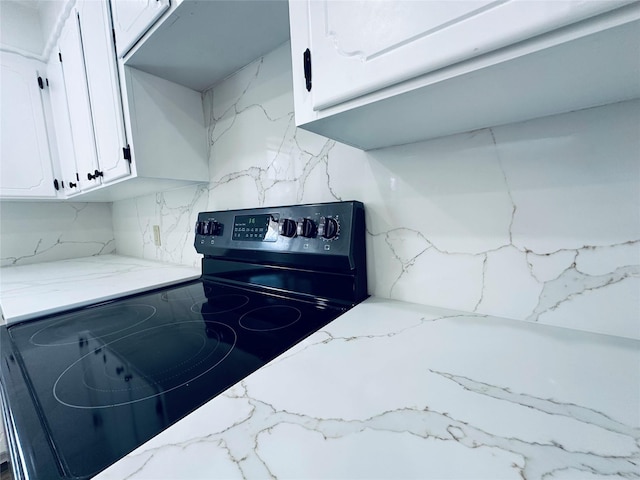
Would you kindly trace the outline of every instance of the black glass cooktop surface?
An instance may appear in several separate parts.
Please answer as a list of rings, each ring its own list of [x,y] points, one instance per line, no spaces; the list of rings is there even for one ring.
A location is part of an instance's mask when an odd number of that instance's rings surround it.
[[[58,315],[8,328],[12,354],[2,357],[16,382],[18,369],[28,389],[13,385],[13,391],[23,395],[22,401],[31,402],[39,420],[31,419],[28,433],[50,446],[54,462],[33,458],[25,451],[26,462],[42,474],[44,467],[62,477],[89,478],[260,367],[342,313],[343,309],[270,295],[202,280],[182,286],[130,297],[70,313]]]

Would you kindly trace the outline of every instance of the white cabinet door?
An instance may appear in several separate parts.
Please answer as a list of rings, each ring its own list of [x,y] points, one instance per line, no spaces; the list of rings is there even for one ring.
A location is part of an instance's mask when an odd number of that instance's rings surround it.
[[[111,12],[116,38],[117,57],[123,57],[131,48],[162,15],[165,11],[169,9],[170,4],[170,0],[111,0]]]
[[[76,189],[83,191],[99,185],[99,180],[88,180],[85,172],[92,172],[98,168],[92,114],[86,77],[79,22],[76,13],[72,12],[61,33],[58,46],[62,61],[62,68],[68,106],[77,171],[79,175],[78,184],[72,191]]]
[[[58,152],[59,163],[61,176],[59,180],[59,186],[66,194],[70,195],[79,192],[77,171],[73,138],[63,72],[61,58],[58,51],[54,51],[49,60],[47,71],[49,95]]]
[[[457,1],[407,0],[401,1],[306,0],[309,30],[308,47],[311,53],[311,105],[315,112],[360,96],[521,41],[625,4],[628,0],[465,0]],[[306,23],[307,19],[291,16],[292,29],[298,23]],[[302,62],[303,52],[293,52],[293,60]]]
[[[119,79],[107,2],[88,0],[77,3],[82,42],[93,124],[98,167],[97,172],[104,184],[131,174],[129,161],[124,158],[123,150],[127,145],[125,134]],[[81,179],[96,175],[96,169],[79,172]]]
[[[44,75],[45,65],[37,61],[24,58],[18,55],[0,52],[0,102],[1,106],[0,129],[0,197],[30,197],[53,198],[57,196],[53,183],[53,173],[41,94],[38,84],[38,70]]]

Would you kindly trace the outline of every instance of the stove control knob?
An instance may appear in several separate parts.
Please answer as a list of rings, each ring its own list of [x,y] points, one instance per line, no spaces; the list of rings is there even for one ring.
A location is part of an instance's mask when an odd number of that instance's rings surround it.
[[[197,221],[196,224],[196,234],[203,235],[208,235],[217,236],[221,235],[222,229],[222,224],[214,221]]]
[[[318,229],[318,235],[325,239],[333,239],[337,237],[339,232],[339,224],[335,219],[327,217],[322,217],[319,224]]]
[[[309,238],[313,238],[316,236],[317,230],[316,224],[309,218],[303,218],[305,219],[300,219],[297,225],[297,235],[302,237]]]
[[[297,230],[297,226],[295,221],[291,219],[282,219],[279,223],[279,234],[286,237],[292,237],[296,236]]]
[[[210,221],[209,224],[209,235],[216,236],[220,236],[222,233],[222,224],[218,222],[214,221]]]

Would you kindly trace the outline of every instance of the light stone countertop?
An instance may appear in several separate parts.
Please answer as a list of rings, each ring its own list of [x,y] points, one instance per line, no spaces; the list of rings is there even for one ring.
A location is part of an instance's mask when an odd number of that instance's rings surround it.
[[[371,297],[100,473],[95,479],[298,478],[373,478],[577,480],[640,478],[640,341],[636,340],[436,308]],[[114,255],[102,256],[2,269],[0,273],[0,301],[9,322],[200,276],[199,270]]]
[[[169,285],[200,277],[201,269],[110,254],[4,268],[0,268],[0,305],[4,322],[11,323],[115,298],[123,295],[136,293],[153,288]]]
[[[102,472],[95,479],[156,479],[373,478],[561,480],[621,479],[640,478],[640,341],[531,323],[432,308],[371,297]]]

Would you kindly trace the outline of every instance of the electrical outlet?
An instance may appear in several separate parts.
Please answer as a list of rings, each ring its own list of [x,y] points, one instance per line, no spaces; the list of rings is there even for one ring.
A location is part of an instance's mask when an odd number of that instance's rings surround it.
[[[161,246],[160,230],[159,225],[153,225],[153,230],[154,244],[157,246]]]

